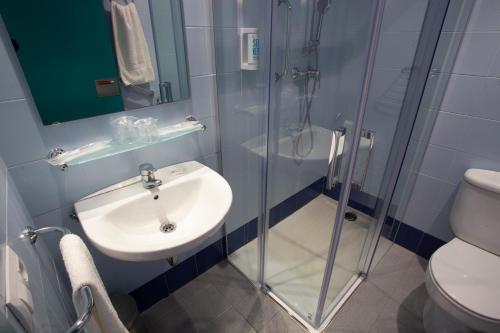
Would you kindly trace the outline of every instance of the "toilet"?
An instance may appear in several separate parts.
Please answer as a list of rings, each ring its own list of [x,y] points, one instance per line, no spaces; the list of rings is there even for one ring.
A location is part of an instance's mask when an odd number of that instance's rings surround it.
[[[477,169],[467,170],[461,183],[450,216],[450,222],[455,238],[437,250],[429,260],[425,282],[429,297],[423,312],[424,326],[426,333],[467,332],[500,332],[500,172]]]

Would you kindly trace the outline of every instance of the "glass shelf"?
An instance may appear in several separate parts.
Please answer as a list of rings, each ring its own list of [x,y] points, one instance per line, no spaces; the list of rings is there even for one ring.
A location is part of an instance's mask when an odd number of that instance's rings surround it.
[[[72,165],[80,165],[89,162],[112,156],[132,151],[167,141],[193,133],[206,130],[206,126],[193,118],[189,118],[185,121],[174,125],[159,129],[160,135],[154,142],[137,142],[129,144],[120,144],[112,140],[106,140],[86,145],[69,151],[65,151],[60,148],[55,149],[51,151],[47,160],[50,165],[58,166],[63,170]]]

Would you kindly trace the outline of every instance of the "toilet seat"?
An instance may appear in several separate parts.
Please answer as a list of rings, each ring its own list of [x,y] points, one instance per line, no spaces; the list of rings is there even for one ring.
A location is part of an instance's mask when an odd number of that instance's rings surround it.
[[[459,239],[455,238],[437,250],[432,256],[429,262],[426,278],[426,284],[430,297],[446,311],[466,325],[474,329],[486,332],[500,332],[500,257]]]

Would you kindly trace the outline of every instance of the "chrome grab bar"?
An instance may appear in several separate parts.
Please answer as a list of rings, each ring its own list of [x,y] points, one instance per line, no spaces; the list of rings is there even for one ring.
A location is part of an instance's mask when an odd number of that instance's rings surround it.
[[[83,311],[82,313],[75,322],[65,333],[78,333],[82,331],[84,327],[89,321],[93,311],[94,305],[94,299],[90,287],[85,285],[79,288],[78,292],[82,297],[84,301]],[[63,236],[72,233],[69,229],[62,227],[46,227],[35,229],[30,226],[26,226],[24,230],[21,232],[20,237],[22,239],[30,242],[31,244],[35,244],[39,235],[54,232],[60,232]]]
[[[340,140],[346,133],[346,128],[341,127],[333,131],[333,135],[335,136],[335,145],[332,159],[328,165],[327,177],[326,188],[327,190],[331,190],[335,186],[338,181],[338,178],[340,170],[340,166],[338,166],[338,153],[340,146]]]

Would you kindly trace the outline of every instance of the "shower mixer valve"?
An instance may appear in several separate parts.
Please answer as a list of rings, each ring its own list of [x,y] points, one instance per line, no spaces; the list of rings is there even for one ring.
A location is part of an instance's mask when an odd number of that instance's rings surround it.
[[[298,67],[293,67],[291,71],[292,77],[293,79],[304,78],[308,79],[312,78],[316,80],[320,81],[321,74],[319,70],[308,67],[307,70],[302,71],[297,68]]]

